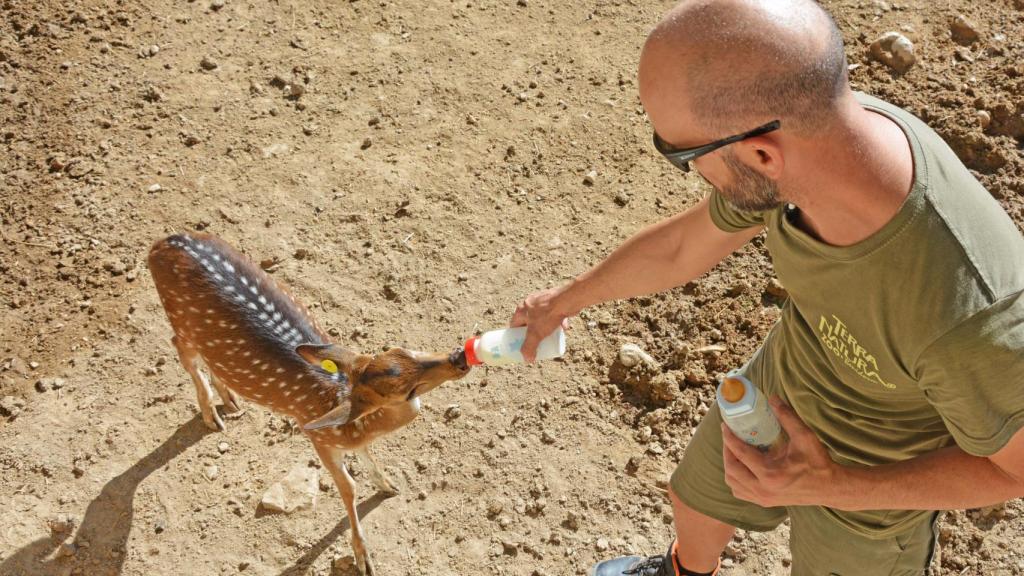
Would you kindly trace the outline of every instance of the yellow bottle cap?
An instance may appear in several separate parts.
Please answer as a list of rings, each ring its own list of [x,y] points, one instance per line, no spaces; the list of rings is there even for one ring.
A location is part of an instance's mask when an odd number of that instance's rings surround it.
[[[735,403],[741,401],[745,395],[746,391],[744,384],[741,380],[735,378],[725,377],[721,386],[721,392],[722,398],[731,403]]]

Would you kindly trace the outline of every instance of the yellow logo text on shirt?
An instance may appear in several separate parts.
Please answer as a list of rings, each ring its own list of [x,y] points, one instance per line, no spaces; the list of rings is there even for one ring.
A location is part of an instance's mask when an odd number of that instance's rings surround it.
[[[820,338],[825,347],[831,351],[859,375],[866,380],[877,383],[888,389],[896,389],[895,385],[887,382],[879,375],[877,362],[874,356],[859,344],[857,340],[849,331],[844,323],[837,317],[833,315],[831,322],[822,315],[819,324]]]

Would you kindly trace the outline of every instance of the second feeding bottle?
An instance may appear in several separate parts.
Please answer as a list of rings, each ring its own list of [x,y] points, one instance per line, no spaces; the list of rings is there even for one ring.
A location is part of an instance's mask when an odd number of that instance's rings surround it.
[[[769,406],[766,397],[753,384],[750,380],[736,371],[732,371],[723,378],[717,389],[716,395],[722,419],[736,435],[745,442],[756,447],[763,452],[773,451],[784,444],[784,437],[779,423]]]

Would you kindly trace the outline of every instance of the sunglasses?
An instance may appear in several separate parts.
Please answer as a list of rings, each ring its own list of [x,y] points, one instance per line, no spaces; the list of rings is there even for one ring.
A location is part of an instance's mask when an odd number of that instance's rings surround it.
[[[690,173],[689,162],[699,157],[712,152],[727,145],[749,138],[759,136],[779,129],[781,121],[775,120],[766,124],[740,134],[724,138],[702,146],[684,149],[677,149],[666,143],[654,132],[653,139],[655,148],[670,162],[685,173]]]

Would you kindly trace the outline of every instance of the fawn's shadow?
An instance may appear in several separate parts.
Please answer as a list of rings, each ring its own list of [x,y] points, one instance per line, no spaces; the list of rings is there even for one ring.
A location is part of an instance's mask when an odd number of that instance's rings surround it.
[[[36,576],[66,576],[77,568],[81,574],[120,574],[126,556],[127,542],[133,519],[133,499],[139,484],[153,472],[167,464],[212,431],[205,426],[201,416],[197,414],[154,450],[122,473],[108,481],[99,494],[88,506],[70,544],[77,551],[73,556],[51,557],[71,534],[41,538],[19,549],[0,563],[0,574],[7,576],[31,575]]]
[[[302,576],[306,575],[311,565],[333,542],[350,529],[350,519],[345,516],[330,532],[325,535],[290,566],[278,576]],[[357,513],[360,520],[375,509],[384,501],[393,496],[379,492],[357,506]],[[354,563],[351,570],[340,573],[335,569],[330,574],[356,574]],[[372,545],[368,547],[372,558]]]

